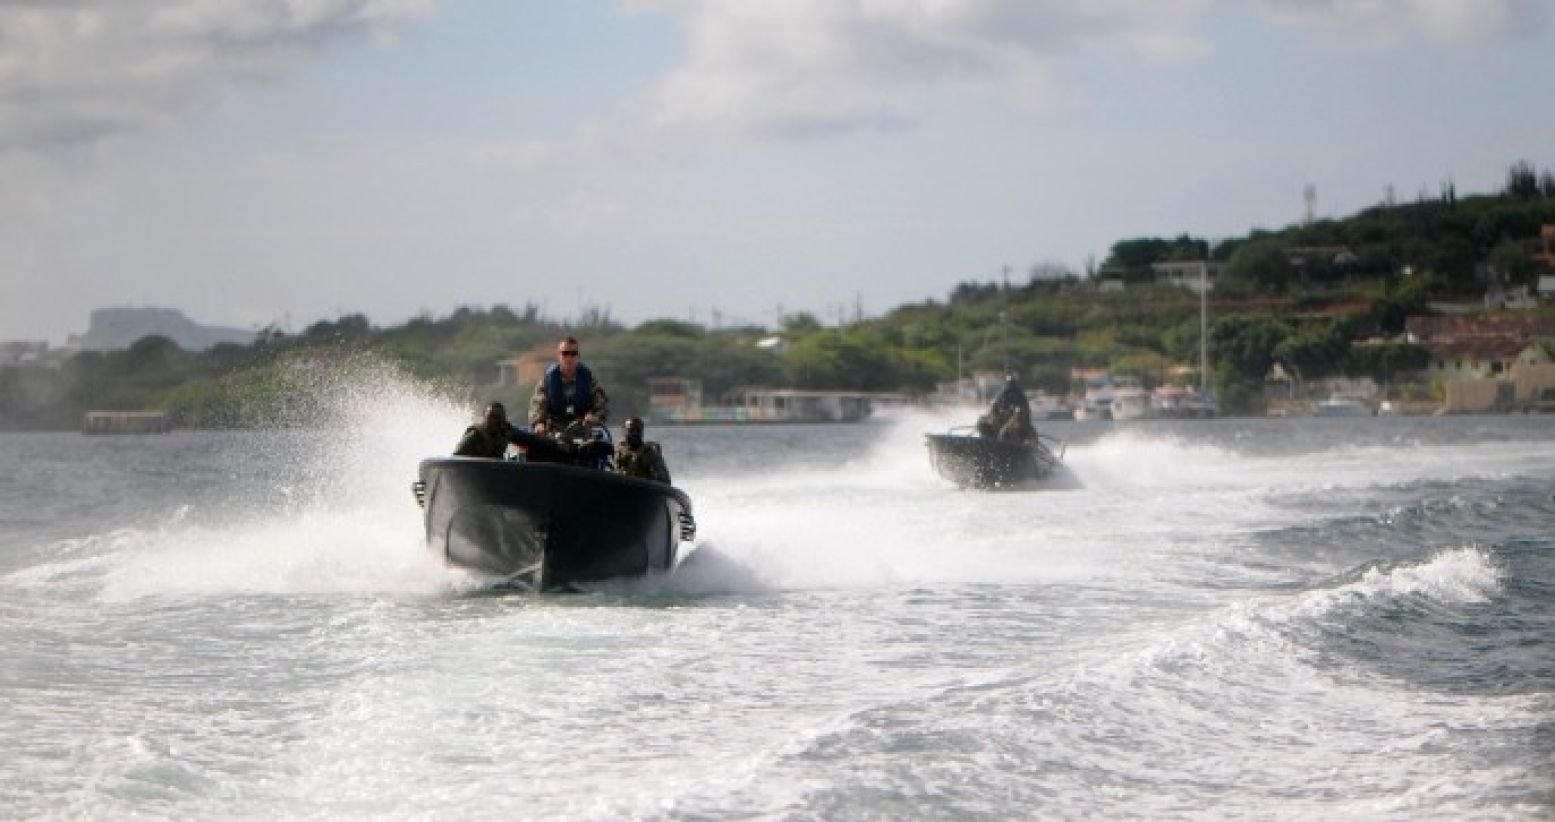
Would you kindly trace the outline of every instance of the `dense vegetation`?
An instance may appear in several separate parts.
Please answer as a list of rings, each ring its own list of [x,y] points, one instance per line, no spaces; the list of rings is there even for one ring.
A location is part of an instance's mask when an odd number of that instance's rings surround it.
[[[1450,184],[1409,204],[1382,204],[1341,220],[1324,220],[1211,244],[1190,236],[1121,239],[1098,268],[1085,274],[1037,268],[1025,284],[964,282],[941,301],[900,306],[882,317],[826,328],[808,313],[786,317],[780,330],[708,327],[660,319],[628,329],[598,311],[568,323],[544,318],[535,307],[461,308],[443,319],[419,318],[397,327],[375,328],[360,314],[318,323],[293,336],[269,328],[250,346],[225,344],[197,354],[182,350],[166,338],[145,338],[123,351],[76,354],[58,368],[0,367],[0,428],[74,427],[86,409],[165,409],[184,427],[277,425],[295,419],[297,373],[356,362],[388,363],[412,379],[470,401],[495,397],[523,406],[529,386],[495,387],[497,363],[570,332],[584,340],[585,355],[624,413],[646,409],[645,379],[656,376],[695,376],[712,403],[739,385],[919,392],[974,370],[1018,370],[1029,386],[1066,394],[1075,368],[1098,368],[1139,376],[1149,385],[1197,380],[1200,298],[1185,289],[1153,283],[1152,263],[1206,258],[1226,263],[1226,275],[1209,300],[1211,381],[1229,411],[1257,411],[1264,377],[1275,362],[1306,379],[1343,374],[1387,379],[1422,367],[1425,353],[1397,339],[1407,316],[1429,313],[1431,301],[1478,299],[1489,289],[1531,286],[1551,268],[1541,257],[1540,226],[1555,223],[1555,176],[1519,162],[1499,194],[1461,197]],[[766,349],[755,344],[777,332],[785,345]],[[1108,279],[1125,282],[1123,291],[1100,287]]]

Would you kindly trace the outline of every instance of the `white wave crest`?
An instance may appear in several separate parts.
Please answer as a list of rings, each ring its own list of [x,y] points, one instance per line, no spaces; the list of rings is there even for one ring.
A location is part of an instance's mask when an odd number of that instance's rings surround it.
[[[215,511],[180,507],[162,522],[89,538],[82,545],[59,545],[60,559],[29,569],[40,578],[89,569],[101,584],[100,597],[111,601],[153,596],[182,596],[229,593],[413,592],[447,590],[457,576],[441,568],[423,547],[420,515],[409,489],[421,458],[449,452],[474,411],[370,358],[354,358],[329,366],[301,364],[289,377],[299,417],[288,422],[305,427],[295,436],[235,436],[217,442],[223,448],[283,448],[285,452],[255,455],[256,461],[279,469],[264,499],[248,499],[236,492]]]

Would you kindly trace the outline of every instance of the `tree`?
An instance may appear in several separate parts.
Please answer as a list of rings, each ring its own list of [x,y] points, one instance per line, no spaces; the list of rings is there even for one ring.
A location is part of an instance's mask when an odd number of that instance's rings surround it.
[[[1289,270],[1289,263],[1281,241],[1275,238],[1244,243],[1233,253],[1227,266],[1226,275],[1228,280],[1239,281],[1253,286],[1255,290],[1265,293],[1280,293],[1284,291]]]
[[[335,321],[319,321],[309,326],[301,335],[301,341],[306,344],[315,345],[323,344],[338,345],[347,345],[365,342],[371,336],[372,328],[367,316],[358,313],[341,316]],[[472,310],[462,306],[451,319],[456,322],[469,321],[472,316]]]
[[[1508,284],[1525,283],[1532,283],[1539,267],[1533,257],[1538,248],[1537,242],[1532,240],[1522,241],[1508,239],[1498,243],[1489,256],[1489,261],[1493,269],[1503,278],[1503,282]]]
[[[1291,331],[1286,324],[1272,317],[1243,315],[1234,315],[1215,320],[1210,330],[1211,352],[1216,377],[1215,381],[1223,403],[1229,410],[1254,411],[1260,404],[1263,381],[1274,361],[1274,350]]]
[[[1535,198],[1540,195],[1540,189],[1538,176],[1532,164],[1526,161],[1518,161],[1509,168],[1504,193],[1512,198],[1525,200]]]
[[[1274,348],[1271,353],[1273,359],[1283,364],[1304,379],[1310,379],[1342,373],[1349,350],[1349,342],[1333,321],[1312,324],[1289,333]]]
[[[785,354],[786,365],[794,383],[803,388],[822,389],[891,390],[899,386],[897,364],[883,346],[874,345],[863,334],[843,332],[810,334],[793,344]]]
[[[784,315],[781,320],[782,329],[791,333],[805,333],[818,331],[823,327],[815,315],[809,312],[800,312]]]
[[[647,321],[639,325],[635,330],[637,334],[650,334],[688,339],[698,339],[706,335],[706,329],[702,326],[687,322],[670,319],[660,319]]]

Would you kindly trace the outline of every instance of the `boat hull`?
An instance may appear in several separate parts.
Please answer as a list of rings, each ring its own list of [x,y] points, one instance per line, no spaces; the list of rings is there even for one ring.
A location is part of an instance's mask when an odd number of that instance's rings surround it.
[[[427,546],[451,565],[505,580],[514,586],[538,590],[562,590],[580,583],[673,570],[683,557],[681,543],[695,537],[690,498],[683,492],[665,484],[572,465],[455,457],[424,460],[420,465],[418,489],[425,511]]]
[[[961,487],[986,489],[1014,486],[1044,480],[1051,476],[1061,463],[1061,452],[1057,454],[1041,441],[1026,443],[1012,443],[971,435],[951,433],[926,435],[932,464],[939,475]]]

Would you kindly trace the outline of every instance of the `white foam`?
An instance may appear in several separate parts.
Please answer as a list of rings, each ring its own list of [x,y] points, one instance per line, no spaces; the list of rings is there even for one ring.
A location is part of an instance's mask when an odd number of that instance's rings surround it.
[[[1501,573],[1482,548],[1471,546],[1441,551],[1424,563],[1398,567],[1390,570],[1370,569],[1358,580],[1326,589],[1312,590],[1290,597],[1263,597],[1238,602],[1204,617],[1197,628],[1174,634],[1165,644],[1147,650],[1145,657],[1151,666],[1171,667],[1176,661],[1193,660],[1197,664],[1214,664],[1234,667],[1254,659],[1267,664],[1286,664],[1301,658],[1306,652],[1294,640],[1320,627],[1336,609],[1350,606],[1372,611],[1407,597],[1421,597],[1445,605],[1481,602],[1495,593],[1501,585]]]
[[[1483,548],[1472,546],[1440,552],[1424,565],[1399,567],[1386,572],[1374,568],[1367,571],[1361,581],[1349,587],[1368,596],[1395,597],[1416,595],[1444,603],[1469,603],[1485,601],[1499,590],[1502,584],[1502,573]]]
[[[102,597],[113,600],[162,595],[176,596],[256,591],[298,593],[441,590],[454,582],[423,548],[421,517],[409,490],[421,458],[447,453],[474,412],[372,360],[357,358],[335,367],[310,367],[291,374],[292,390],[307,399],[298,423],[308,423],[309,433],[268,440],[289,445],[293,452],[266,456],[288,468],[275,490],[284,503],[278,507],[240,499],[230,500],[230,511],[202,512],[201,524],[191,524],[180,514],[158,528],[124,534],[108,558]]]
[[[902,412],[887,425],[861,425],[856,432],[873,443],[845,463],[714,476],[675,466],[694,502],[705,549],[715,545],[681,590],[747,590],[975,582],[1008,583],[1157,575],[1162,557],[1186,550],[1204,557],[1256,529],[1277,528],[1310,517],[1278,503],[1292,489],[1376,485],[1405,477],[1441,475],[1463,456],[1454,448],[1337,448],[1318,454],[1249,457],[1223,447],[1193,444],[1155,429],[1120,428],[1068,448],[1066,461],[1078,488],[1014,493],[960,492],[932,472],[923,436],[965,421],[948,413]],[[313,433],[267,439],[293,451],[264,458],[288,466],[267,507],[249,500],[231,499],[229,512],[206,511],[104,542],[105,596],[126,597],[245,590],[290,592],[417,590],[458,584],[424,554],[420,516],[408,490],[421,458],[446,453],[478,410],[455,402],[374,361],[358,359],[337,368],[308,367],[293,376],[295,393],[308,399],[298,417]],[[1394,570],[1394,585],[1431,583]]]

